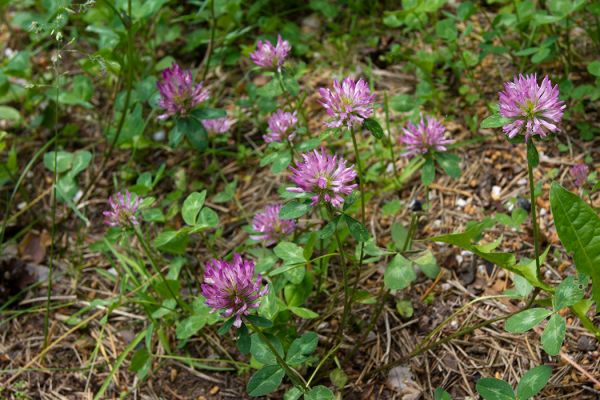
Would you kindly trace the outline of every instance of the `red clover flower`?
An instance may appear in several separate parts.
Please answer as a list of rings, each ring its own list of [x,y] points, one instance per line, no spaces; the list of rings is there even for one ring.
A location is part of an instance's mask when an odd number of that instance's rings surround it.
[[[268,284],[261,289],[262,278],[260,274],[254,279],[255,266],[252,260],[243,260],[239,254],[235,254],[231,263],[223,260],[213,259],[206,264],[204,276],[204,282],[201,286],[202,293],[206,300],[205,304],[212,308],[212,312],[221,311],[221,317],[228,318],[235,315],[235,320],[233,324],[237,329],[242,325],[242,316],[249,314],[250,310],[258,308],[260,304],[260,298],[268,293]]]
[[[373,105],[376,95],[372,94],[366,81],[360,79],[356,82],[348,77],[341,82],[334,80],[333,85],[333,89],[327,88],[320,88],[319,93],[321,97],[319,101],[326,111],[332,120],[324,124],[330,128],[338,128],[345,124],[349,129],[355,125],[359,125],[373,114]]]
[[[120,192],[107,200],[111,208],[111,209],[103,212],[105,219],[105,224],[114,227],[118,226],[125,227],[132,225],[138,225],[139,223],[135,215],[137,212],[141,201],[141,197],[132,198],[132,194],[126,190],[125,195]]]
[[[251,236],[251,239],[258,241],[264,241],[266,246],[272,245],[284,237],[292,233],[296,226],[294,220],[284,220],[280,219],[279,215],[281,208],[281,204],[273,204],[268,206],[261,212],[256,214],[253,220],[252,226],[256,234]]]
[[[312,198],[312,206],[316,205],[321,201],[329,203],[334,207],[338,208],[343,204],[344,199],[341,195],[349,195],[357,186],[357,184],[349,184],[356,178],[357,174],[353,166],[346,167],[346,162],[343,158],[327,154],[322,147],[320,154],[316,149],[312,152],[303,154],[302,159],[296,163],[296,167],[290,167],[292,173],[291,180],[298,186],[289,188],[288,191],[298,193],[311,193],[315,195]]]
[[[446,145],[453,143],[453,140],[444,138],[444,134],[446,130],[445,126],[435,118],[430,116],[425,117],[421,116],[420,122],[416,125],[409,121],[404,129],[403,127],[403,134],[400,138],[400,142],[404,144],[406,149],[402,156],[412,157],[418,154],[425,154],[430,151],[447,151]]]
[[[524,132],[526,141],[533,135],[544,137],[550,132],[558,131],[557,124],[561,121],[565,107],[565,103],[559,100],[559,90],[558,85],[553,86],[547,75],[543,78],[542,84],[538,86],[536,74],[515,77],[513,82],[504,83],[504,91],[499,93],[499,107],[501,115],[513,121],[503,126],[503,131],[510,139]]]
[[[234,123],[235,122],[227,117],[206,120],[202,120],[202,124],[208,133],[216,134],[220,134],[228,132]]]
[[[580,187],[583,186],[586,182],[589,171],[588,165],[581,163],[575,165],[570,168],[570,173],[573,178],[574,178],[576,187]]]
[[[256,50],[250,54],[250,57],[256,65],[266,68],[275,68],[279,69],[283,64],[291,49],[291,47],[288,41],[282,39],[281,35],[278,34],[277,42],[275,46],[267,39],[264,43],[260,40],[258,40]]]
[[[174,63],[170,68],[165,69],[162,73],[162,79],[157,84],[161,97],[158,105],[166,111],[157,118],[162,119],[166,119],[174,115],[186,115],[199,104],[205,101],[209,98],[209,91],[205,88],[203,83],[194,84],[192,74],[190,70],[182,70],[178,64]]]
[[[274,142],[281,142],[287,135],[287,140],[291,141],[295,136],[295,126],[298,122],[296,110],[292,113],[279,109],[274,113],[272,114],[268,121],[269,131],[266,135],[262,135],[266,143]]]

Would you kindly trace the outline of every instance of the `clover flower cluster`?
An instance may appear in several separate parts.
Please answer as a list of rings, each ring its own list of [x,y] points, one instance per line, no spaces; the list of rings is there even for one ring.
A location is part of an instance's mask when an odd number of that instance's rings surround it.
[[[164,113],[158,116],[159,119],[166,119],[174,115],[185,115],[192,111],[195,107],[209,98],[209,90],[205,88],[203,82],[196,84],[194,83],[191,71],[187,70],[182,70],[178,64],[174,63],[173,65],[162,72],[162,79],[156,83],[161,96],[159,102],[159,106],[164,109]]]
[[[281,68],[291,50],[291,46],[288,41],[282,39],[281,35],[278,35],[277,42],[275,46],[268,40],[264,42],[259,40],[257,43],[256,50],[250,54],[251,60],[257,65],[266,68]]]
[[[202,123],[207,132],[211,134],[220,134],[228,132],[234,123],[235,122],[227,117],[222,118],[206,120],[202,120]]]
[[[588,173],[589,173],[589,169],[587,165],[582,163],[580,163],[575,165],[570,168],[570,173],[574,180],[577,187],[580,187],[584,185],[587,179]]]
[[[499,109],[502,116],[513,121],[503,126],[503,131],[509,138],[513,138],[519,134],[524,134],[527,141],[534,134],[544,138],[548,133],[558,131],[558,125],[562,118],[565,107],[565,103],[559,100],[559,92],[558,85],[553,86],[548,76],[544,77],[541,84],[537,84],[537,76],[534,74],[515,77],[513,81],[505,83],[503,91],[499,93]]]
[[[252,226],[255,234],[251,235],[251,239],[264,242],[266,246],[271,246],[286,236],[294,232],[296,225],[294,220],[282,220],[279,215],[281,210],[281,204],[274,204],[266,207],[263,211],[256,214],[253,219]]]
[[[416,125],[409,121],[404,129],[403,127],[403,134],[400,138],[400,142],[405,145],[405,150],[402,154],[407,157],[412,157],[418,154],[425,154],[431,151],[436,151],[441,152],[447,150],[446,146],[453,143],[453,140],[444,138],[444,134],[446,130],[445,126],[435,118],[430,116],[425,117],[421,116],[420,122]]]
[[[204,276],[204,282],[201,286],[202,293],[206,300],[205,304],[212,308],[212,312],[219,312],[223,318],[235,317],[233,325],[238,328],[242,325],[242,317],[249,314],[250,310],[258,308],[260,304],[260,298],[268,293],[268,285],[262,287],[262,278],[260,274],[254,279],[255,266],[253,261],[243,259],[239,254],[235,254],[231,263],[224,260],[213,259],[206,264]]]
[[[130,192],[126,190],[125,194],[119,192],[108,199],[108,203],[111,209],[103,212],[105,224],[114,227],[118,226],[123,227],[128,227],[132,225],[138,225],[139,223],[136,216],[141,201],[140,197],[133,198]]]
[[[327,113],[332,119],[324,124],[330,128],[338,128],[344,126],[348,128],[362,124],[364,120],[372,115],[373,111],[373,105],[376,96],[370,90],[366,81],[360,79],[356,82],[348,77],[341,82],[334,80],[332,88],[320,88],[319,91],[321,98],[319,102],[325,109]]]
[[[320,202],[327,203],[336,208],[341,207],[344,201],[343,195],[349,195],[358,185],[350,182],[355,180],[357,174],[353,166],[346,166],[346,162],[343,158],[327,154],[323,147],[320,152],[316,150],[312,152],[303,154],[301,160],[297,162],[295,167],[289,167],[292,173],[291,180],[298,186],[288,188],[287,191],[298,193],[310,193],[313,207]]]
[[[298,121],[297,116],[297,112],[286,112],[280,109],[273,113],[268,121],[268,133],[263,137],[266,143],[275,142],[281,142],[285,137],[288,141],[292,141],[295,136],[295,127]]]

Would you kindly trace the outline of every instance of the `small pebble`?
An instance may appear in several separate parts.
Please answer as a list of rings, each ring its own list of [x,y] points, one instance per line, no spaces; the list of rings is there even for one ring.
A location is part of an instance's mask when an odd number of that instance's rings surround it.
[[[456,202],[456,206],[463,208],[467,203],[467,201],[465,199],[461,198],[457,198]]]
[[[517,181],[517,183],[518,185],[523,186],[527,184],[528,183],[528,179],[524,178],[522,178]]]
[[[157,130],[153,135],[153,139],[156,141],[161,141],[165,140],[166,136],[166,134],[164,130]]]
[[[494,187],[493,185],[491,192],[491,196],[493,200],[498,200],[500,199],[501,189],[499,186],[495,185]]]

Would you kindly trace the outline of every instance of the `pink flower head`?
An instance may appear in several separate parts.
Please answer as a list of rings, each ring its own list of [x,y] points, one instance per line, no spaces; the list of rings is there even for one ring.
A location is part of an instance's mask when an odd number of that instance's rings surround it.
[[[203,83],[194,84],[191,71],[181,69],[178,64],[174,63],[170,68],[165,69],[162,73],[162,79],[157,84],[161,97],[158,105],[166,111],[157,118],[162,119],[166,119],[173,115],[185,115],[195,108],[199,104],[205,101],[209,98],[209,91],[204,87]]]
[[[253,229],[257,234],[251,236],[251,239],[258,241],[264,241],[266,246],[272,245],[284,237],[292,233],[295,228],[295,222],[292,220],[281,220],[279,215],[281,208],[281,204],[274,204],[268,206],[261,212],[255,215],[252,223]]]
[[[575,165],[570,168],[570,173],[573,178],[574,178],[576,187],[580,187],[583,186],[586,182],[589,171],[588,165],[581,163]]]
[[[312,198],[312,206],[316,205],[321,201],[329,203],[334,207],[338,208],[343,204],[344,199],[341,195],[349,195],[357,186],[357,184],[349,184],[356,178],[357,174],[353,166],[346,167],[346,162],[343,158],[339,158],[335,155],[332,156],[326,153],[323,147],[320,153],[316,150],[302,155],[303,160],[297,162],[295,167],[290,167],[292,174],[291,179],[298,187],[288,188],[288,191],[298,193],[311,193],[315,195]]]
[[[526,140],[533,135],[544,137],[550,132],[558,131],[557,124],[561,121],[565,107],[565,103],[559,100],[559,92],[558,85],[553,86],[547,75],[545,76],[541,85],[537,84],[537,75],[516,76],[513,82],[504,83],[504,91],[499,93],[499,106],[501,115],[513,121],[503,126],[503,131],[510,139],[523,132]]]
[[[371,93],[366,81],[360,79],[356,82],[347,76],[341,83],[335,79],[333,83],[333,89],[327,88],[320,88],[319,91],[321,98],[319,102],[325,109],[328,115],[334,119],[324,124],[331,128],[337,128],[346,125],[349,129],[354,125],[358,125],[371,116],[373,112],[373,105],[376,95]]]
[[[252,260],[243,260],[239,254],[235,254],[231,263],[221,260],[213,259],[206,264],[204,276],[204,282],[201,286],[202,293],[206,300],[205,304],[212,308],[212,312],[221,311],[221,317],[228,318],[235,315],[234,326],[238,328],[242,325],[241,317],[249,314],[250,310],[258,308],[260,304],[260,300],[268,291],[268,284],[261,289],[262,278],[260,274],[254,279],[255,266]]]
[[[202,120],[202,123],[207,132],[213,134],[220,134],[228,132],[234,123],[235,122],[227,117],[222,118],[206,120]]]
[[[262,135],[266,143],[275,142],[281,142],[283,138],[287,137],[287,140],[291,141],[295,136],[295,126],[298,122],[296,110],[292,113],[279,109],[274,113],[272,114],[268,121],[269,131],[266,135]]]
[[[142,198],[137,197],[133,200],[131,192],[126,191],[124,196],[121,192],[119,192],[108,200],[111,209],[103,212],[105,219],[105,224],[113,227],[118,226],[127,227],[131,225],[136,225],[139,223],[135,215],[137,212]]]
[[[420,121],[416,126],[412,122],[408,122],[405,128],[403,128],[403,134],[400,138],[400,142],[404,144],[406,149],[402,156],[411,157],[417,154],[424,154],[430,151],[447,151],[446,145],[453,143],[453,140],[444,138],[444,134],[446,129],[443,124],[433,117],[428,116],[424,119],[422,115]]]
[[[268,40],[263,43],[261,40],[258,40],[256,50],[250,54],[250,57],[256,65],[267,68],[275,68],[279,69],[283,64],[287,56],[291,49],[290,43],[286,40],[282,40],[282,36],[278,34],[278,38],[276,46],[275,46]]]

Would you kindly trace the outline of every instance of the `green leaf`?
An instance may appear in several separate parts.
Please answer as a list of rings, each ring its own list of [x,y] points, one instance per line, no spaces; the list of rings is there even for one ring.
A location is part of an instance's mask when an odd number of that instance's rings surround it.
[[[262,368],[253,374],[247,384],[246,390],[248,394],[253,397],[264,396],[272,392],[278,388],[282,381],[285,374],[285,371],[277,365],[270,365]]]
[[[251,337],[251,341],[250,352],[254,357],[257,361],[265,365],[273,365],[277,364],[276,356],[258,334],[252,334]],[[279,339],[275,336],[265,334],[265,335],[279,356],[282,357],[284,356],[284,352],[283,347]]]
[[[203,207],[200,212],[200,214],[197,221],[197,225],[193,228],[195,232],[198,228],[204,229],[208,227],[212,228],[216,227],[219,223],[219,217],[217,213],[212,209],[208,207]]]
[[[262,328],[271,328],[273,325],[272,321],[266,318],[260,316],[254,315],[247,315],[246,318],[251,324],[257,327]]]
[[[306,262],[303,252],[304,252],[303,248],[299,246],[294,243],[284,241],[279,243],[273,250],[276,256],[283,260],[285,264],[302,264]]]
[[[73,161],[73,153],[68,152],[64,151],[60,151],[56,152],[52,151],[44,154],[43,161],[44,166],[50,171],[54,171],[55,167],[55,157],[56,159],[56,172],[59,174],[63,173],[71,169]]]
[[[366,242],[369,238],[369,234],[365,226],[355,219],[345,214],[344,213],[342,217],[348,226],[351,235],[359,242]]]
[[[549,316],[553,312],[544,308],[531,308],[518,313],[507,319],[505,325],[505,331],[513,333],[522,333],[531,329]]]
[[[434,400],[452,400],[452,398],[449,393],[444,390],[443,388],[439,387],[434,391]]]
[[[313,319],[318,317],[317,313],[307,308],[301,307],[297,307],[293,306],[295,307],[289,307],[289,310],[296,315],[302,318],[307,319]]]
[[[382,139],[385,135],[383,130],[381,126],[375,119],[371,118],[368,118],[364,120],[363,124],[363,128],[367,129],[370,133],[371,132],[376,139]]]
[[[577,303],[584,298],[585,290],[585,286],[578,280],[576,281],[574,276],[569,276],[560,283],[553,296],[553,302],[554,310],[557,311],[565,307],[569,307]]]
[[[499,114],[494,114],[484,119],[481,123],[481,128],[489,129],[492,128],[498,128],[503,126],[511,122],[513,122],[508,118],[503,117]]]
[[[130,371],[135,372],[140,372],[148,366],[150,359],[150,355],[146,347],[142,347],[136,351],[132,357],[129,368]]]
[[[534,142],[531,138],[527,143],[527,158],[529,165],[533,168],[538,166],[539,164],[539,155]]]
[[[202,151],[206,150],[208,146],[208,134],[204,127],[197,119],[189,118],[185,128],[185,135],[188,141],[193,148],[197,150]]]
[[[541,336],[541,343],[543,348],[549,355],[553,356],[558,355],[566,334],[566,322],[563,317],[558,314],[554,314],[550,319]]]
[[[192,226],[196,225],[198,215],[200,211],[204,204],[206,196],[206,189],[200,193],[196,192],[191,193],[185,200],[183,203],[181,214],[185,223]]]
[[[436,160],[440,166],[447,174],[453,178],[460,178],[461,174],[460,161],[460,157],[455,154],[443,152],[439,152],[441,153],[436,153]]]
[[[226,111],[222,109],[206,108],[202,108],[192,111],[191,113],[194,117],[200,120],[209,120],[222,118],[227,116]]]
[[[477,392],[481,395],[484,400],[514,400],[515,398],[514,392],[511,386],[505,381],[493,378],[482,378],[477,381],[476,388]]]
[[[551,209],[558,235],[567,252],[574,254],[574,261],[578,271],[592,278],[592,298],[600,305],[600,219],[593,209],[579,197],[554,182],[550,191],[550,197]]]
[[[160,250],[168,252],[174,254],[183,254],[187,246],[189,238],[187,234],[179,229],[178,231],[172,230],[165,230],[158,235],[153,241],[153,245]]]
[[[399,222],[393,222],[391,229],[391,233],[394,246],[397,251],[404,251],[404,246],[406,242],[408,234],[408,229],[403,225]]]
[[[402,204],[399,199],[394,199],[384,204],[382,208],[382,212],[383,216],[390,216],[398,214],[399,212],[402,208]]]
[[[297,387],[293,387],[284,393],[283,400],[297,400],[302,396],[303,392]]]
[[[334,396],[333,392],[328,388],[324,386],[320,385],[312,388],[309,392],[305,393],[304,398],[306,400],[333,400]]]
[[[413,310],[412,302],[409,300],[400,300],[396,301],[396,309],[402,318],[403,318],[407,319],[412,317],[414,313],[414,308]]]
[[[248,329],[245,324],[243,324],[238,331],[238,338],[236,344],[236,346],[242,354],[249,354],[251,350],[251,338],[249,334]]]
[[[439,273],[440,269],[438,265],[435,257],[430,250],[426,250],[424,254],[413,260],[415,263],[427,277],[431,279],[435,279]]]
[[[235,196],[236,191],[237,187],[237,182],[235,179],[234,181],[227,183],[222,191],[213,196],[212,201],[216,203],[224,203],[229,201],[233,199]]]
[[[458,36],[458,32],[454,20],[450,19],[444,19],[439,21],[436,25],[436,35],[440,38],[447,41],[451,42],[455,41]]]
[[[19,111],[12,107],[0,105],[0,120],[5,120],[12,121],[16,123],[20,123],[22,119],[21,115],[20,115]]]
[[[434,181],[435,177],[435,166],[433,158],[427,158],[424,165],[423,166],[421,172],[421,180],[423,184],[423,185],[428,186]]]
[[[73,153],[72,165],[70,170],[68,174],[72,177],[74,177],[87,168],[91,162],[92,156],[91,152],[83,150],[80,150]]]
[[[287,353],[286,360],[292,366],[301,364],[316,350],[318,343],[318,336],[313,332],[306,332],[300,337],[294,340],[290,346]]]
[[[516,388],[517,396],[519,400],[526,400],[534,396],[540,392],[547,383],[552,374],[552,367],[545,365],[539,366],[529,370],[523,375]]]
[[[193,315],[185,319],[178,321],[176,328],[176,335],[177,339],[182,340],[188,339],[193,336],[198,332],[206,325],[207,319],[207,315],[196,314],[198,315]]]
[[[587,69],[589,73],[597,77],[600,77],[600,61],[598,60],[596,60],[587,65]]]
[[[300,217],[304,215],[309,212],[312,208],[310,202],[301,202],[297,200],[292,200],[283,206],[280,211],[280,215],[279,215],[281,219],[295,219]]]
[[[384,283],[386,288],[393,290],[399,290],[408,287],[416,278],[416,274],[412,266],[412,262],[401,255],[397,254],[386,268],[384,275]]]
[[[332,370],[329,375],[331,381],[336,387],[340,389],[344,388],[346,384],[348,381],[348,377],[344,371],[344,370],[340,368],[335,368],[337,369]]]

